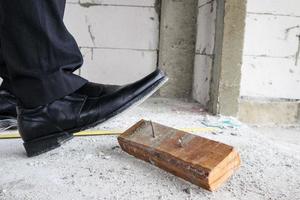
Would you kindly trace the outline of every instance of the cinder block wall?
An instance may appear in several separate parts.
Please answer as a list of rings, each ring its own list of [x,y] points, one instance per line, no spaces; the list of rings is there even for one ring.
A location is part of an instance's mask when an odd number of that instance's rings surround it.
[[[272,98],[295,99],[300,99],[300,11],[300,0],[248,0],[245,36],[245,40],[243,60],[241,88],[241,97]]]
[[[261,124],[278,123],[299,123],[300,103],[300,30],[300,0],[248,0],[246,23],[241,85],[240,96],[241,94],[239,117],[246,122]]]
[[[233,110],[232,107],[239,108],[230,114],[236,115],[243,121],[255,124],[292,124],[299,123],[300,115],[300,55],[300,12],[299,8],[300,4],[299,0],[248,0],[245,9],[246,15],[244,39],[235,37],[227,37],[243,30],[234,28],[242,24],[243,16],[237,16],[233,18],[227,17],[235,10],[233,6],[239,6],[247,1],[236,1],[198,0],[197,39],[195,57],[193,97],[204,106],[210,108],[210,102],[214,101],[217,102],[213,107],[219,113],[227,115],[227,112],[220,111],[220,105],[226,110]],[[217,22],[218,20],[218,6],[221,2],[225,2],[224,11],[224,25],[230,28],[226,29],[234,32],[226,32],[224,27],[223,44],[227,43],[227,48],[221,47],[221,52],[216,52],[216,47],[222,44],[216,43],[216,37],[222,29]],[[243,50],[241,61],[243,67],[239,70],[231,70],[237,65],[227,66],[231,62],[226,62],[232,58],[225,55],[234,55],[239,53]],[[235,95],[237,99],[228,103],[221,98],[221,91],[231,94],[241,94]],[[219,56],[224,57],[219,67],[223,72],[223,75],[215,71],[218,66],[216,60]],[[219,91],[213,89],[214,80],[224,82],[219,85]],[[237,84],[241,78],[241,83],[235,88],[231,84],[235,81]],[[218,26],[221,30],[215,30]],[[231,105],[234,101],[237,105]],[[232,82],[227,79],[234,79]],[[239,36],[243,35],[242,31]],[[227,38],[231,38],[229,42]]]
[[[67,27],[77,41],[84,57],[84,65],[78,73],[91,81],[102,83],[117,84],[125,84],[136,80],[146,75],[151,72],[157,67],[158,55],[159,33],[159,14],[155,0],[67,0],[67,4],[65,14],[65,22]]]

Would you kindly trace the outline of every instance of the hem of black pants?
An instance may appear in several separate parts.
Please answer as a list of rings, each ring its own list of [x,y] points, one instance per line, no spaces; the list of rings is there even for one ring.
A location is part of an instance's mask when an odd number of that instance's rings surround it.
[[[1,79],[3,79],[1,85],[0,86],[0,90],[4,90],[10,93],[13,93],[11,87],[11,85],[7,79],[3,78]]]
[[[19,101],[24,107],[28,108],[32,108],[46,105],[54,101],[64,97],[73,93],[84,85],[89,81],[71,72],[57,71],[57,72],[39,79],[34,79],[26,80],[26,79],[14,81],[13,90]]]

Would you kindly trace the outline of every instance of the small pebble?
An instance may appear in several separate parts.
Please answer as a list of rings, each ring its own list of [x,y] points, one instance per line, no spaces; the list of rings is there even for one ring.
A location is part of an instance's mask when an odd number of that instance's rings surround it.
[[[191,194],[191,189],[189,188],[185,188],[187,189],[183,189],[184,192],[188,194]]]
[[[98,157],[101,157],[105,155],[103,152],[100,151],[97,153]]]
[[[108,169],[107,171],[111,173],[115,172],[115,170],[113,169]]]
[[[42,165],[46,165],[47,163],[44,161],[40,162]]]
[[[123,169],[125,170],[129,170],[130,168],[130,166],[124,166]]]
[[[103,158],[107,160],[111,158],[111,156],[104,156]]]
[[[34,163],[32,162],[27,163],[28,166],[34,166]]]
[[[117,146],[115,146],[111,148],[112,150],[119,149],[121,147]]]
[[[1,191],[0,189],[0,193],[6,194],[5,193],[8,191],[6,189],[2,189]]]
[[[93,156],[92,154],[87,154],[84,159],[87,160],[91,159]]]
[[[93,142],[96,142],[96,139],[93,138],[89,141]]]
[[[291,168],[293,166],[289,164],[284,165],[289,168]]]

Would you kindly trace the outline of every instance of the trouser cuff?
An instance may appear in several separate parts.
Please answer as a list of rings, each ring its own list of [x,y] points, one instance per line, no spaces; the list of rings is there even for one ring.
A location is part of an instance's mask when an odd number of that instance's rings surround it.
[[[14,82],[13,87],[13,91],[23,106],[29,108],[45,105],[70,94],[71,94],[88,82],[87,80],[81,77],[70,72],[63,71],[59,71],[40,79],[34,79],[31,77],[27,79],[21,79]]]

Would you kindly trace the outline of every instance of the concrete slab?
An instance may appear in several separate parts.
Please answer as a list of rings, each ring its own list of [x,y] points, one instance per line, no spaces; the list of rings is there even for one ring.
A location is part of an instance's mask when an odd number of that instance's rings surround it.
[[[239,103],[240,106],[238,116],[240,120],[246,123],[258,125],[295,125],[300,124],[300,101],[282,101],[274,100],[276,101],[254,99],[250,100],[251,99],[241,99]]]
[[[76,138],[61,148],[35,158],[26,159],[21,140],[0,140],[0,199],[8,200],[23,199],[33,200],[56,199],[64,199],[68,200],[75,199],[85,200],[116,199],[149,199],[153,200],[160,199],[180,200],[185,199],[200,199],[209,200],[272,199],[280,200],[285,199],[293,199],[299,197],[300,191],[299,185],[300,179],[300,150],[299,129],[280,129],[281,137],[271,137],[273,129],[269,130],[269,134],[262,134],[242,124],[239,129],[227,128],[214,133],[204,132],[194,133],[205,137],[231,145],[236,147],[241,156],[242,164],[241,169],[224,186],[214,193],[208,192],[144,162],[136,159],[128,155],[120,149],[115,136]],[[95,129],[126,129],[142,118],[150,119],[177,128],[199,127],[203,126],[202,121],[208,118],[198,104],[160,98],[152,98],[140,106],[109,122]],[[209,119],[218,119],[210,116]],[[284,143],[282,137],[286,138]]]

